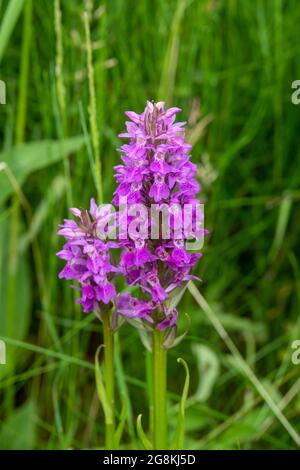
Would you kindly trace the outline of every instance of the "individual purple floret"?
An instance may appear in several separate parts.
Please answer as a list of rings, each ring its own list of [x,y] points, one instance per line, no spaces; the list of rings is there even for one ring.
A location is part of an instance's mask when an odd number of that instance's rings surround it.
[[[139,300],[134,297],[129,293],[123,293],[117,296],[116,303],[116,307],[119,314],[124,315],[129,318],[141,318],[153,323],[151,316],[150,316],[153,311],[154,307],[151,302],[148,302],[144,300]]]

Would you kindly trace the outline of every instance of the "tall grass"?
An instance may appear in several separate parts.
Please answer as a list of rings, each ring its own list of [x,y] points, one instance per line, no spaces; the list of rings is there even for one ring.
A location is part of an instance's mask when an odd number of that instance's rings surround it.
[[[70,2],[66,0],[17,2],[4,0],[0,4],[0,77],[7,85],[7,105],[0,105],[1,162],[5,162],[22,192],[17,194],[2,166],[0,173],[0,335],[7,343],[7,366],[0,366],[0,448],[98,448],[104,445],[104,419],[95,394],[93,359],[103,333],[93,316],[84,316],[74,301],[74,293],[67,285],[56,280],[62,263],[54,256],[62,243],[55,234],[58,225],[67,215],[68,205],[87,206],[90,197],[102,194],[104,202],[110,201],[114,188],[113,167],[119,160],[117,137],[124,127],[124,110],[142,111],[145,100],[158,98],[183,109],[182,119],[189,122],[189,137],[193,144],[193,161],[198,164],[205,210],[205,223],[210,232],[205,242],[204,255],[195,273],[204,280],[196,286],[202,294],[186,291],[178,309],[192,318],[188,336],[169,357],[168,409],[171,429],[176,429],[178,400],[185,379],[179,375],[176,359],[179,355],[189,363],[191,372],[191,393],[187,401],[185,447],[199,449],[294,449],[299,447],[299,367],[291,364],[292,340],[300,337],[299,307],[300,302],[299,229],[300,174],[299,169],[299,108],[291,103],[291,83],[300,76],[299,2],[292,0],[263,1],[259,0],[188,0]],[[150,389],[147,373],[149,360],[134,329],[124,324],[117,342],[117,362],[116,373],[120,398],[125,396],[128,416],[123,445],[127,448],[137,448],[133,423],[139,412],[147,421],[146,398]],[[103,176],[102,190],[92,172],[94,163]],[[30,206],[30,218],[18,201],[22,193]],[[38,141],[39,155],[25,145]],[[179,327],[184,332],[186,318],[182,315]],[[89,12],[84,24],[83,11]]]

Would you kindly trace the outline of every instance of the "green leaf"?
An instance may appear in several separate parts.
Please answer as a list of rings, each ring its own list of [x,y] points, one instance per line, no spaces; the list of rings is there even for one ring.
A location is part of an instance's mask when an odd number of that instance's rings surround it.
[[[128,425],[127,430],[132,439],[135,439],[135,434],[133,418],[132,407],[130,399],[126,377],[122,361],[122,353],[119,335],[117,331],[114,336],[114,353],[115,371],[119,392],[122,398],[126,403],[126,416]]]
[[[101,367],[99,361],[99,354],[104,345],[100,345],[96,352],[95,359],[95,365],[96,385],[98,397],[102,405],[106,424],[112,424],[113,422],[113,411],[110,405],[107,397],[106,390],[104,385],[103,376],[101,369]]]
[[[197,344],[193,344],[192,347],[193,352],[196,357],[198,368],[199,378],[199,382],[198,387],[193,397],[194,401],[204,402],[208,399],[211,394],[213,388],[216,380],[218,377],[220,369],[220,365],[218,357],[212,349],[205,345]]]
[[[180,27],[184,18],[184,14],[187,4],[187,0],[177,0],[177,4],[174,10],[173,17],[170,26],[170,30],[168,42],[166,49],[165,54],[159,88],[158,98],[164,97],[167,106],[169,106],[172,100],[174,90],[176,73],[178,63],[178,59],[180,40]]]
[[[15,191],[10,177],[10,174],[19,186],[22,186],[28,176],[33,172],[44,168],[65,158],[70,154],[75,152],[81,148],[84,143],[84,136],[77,136],[61,141],[48,140],[29,143],[0,152],[0,165],[2,162],[0,174],[0,185],[1,189],[0,198],[0,205]],[[4,170],[7,165],[8,170]]]
[[[10,244],[8,217],[5,222],[0,225],[0,319],[0,335],[9,337],[18,340],[23,340],[27,334],[30,322],[30,313],[32,297],[31,284],[31,279],[29,265],[29,261],[26,252],[18,256],[16,262],[14,283],[16,287],[16,292],[9,291],[9,242]],[[14,347],[9,345],[6,352],[6,365],[0,367],[0,378],[12,372],[16,359],[16,351]],[[24,355],[22,355],[21,360],[23,359]]]
[[[268,256],[270,261],[273,262],[276,258],[284,242],[292,208],[292,203],[293,201],[289,192],[286,192],[284,195],[282,200],[280,204],[278,217],[276,229],[274,238]]]
[[[0,450],[31,450],[35,448],[36,428],[35,419],[36,413],[36,407],[33,401],[29,401],[14,412],[7,421],[4,421],[0,429]]]
[[[152,444],[146,435],[143,429],[142,424],[142,414],[139,414],[137,418],[137,432],[143,446],[145,450],[151,450],[153,449],[153,445]]]
[[[247,413],[243,413],[242,418],[234,420],[228,427],[223,430],[221,434],[205,443],[204,450],[225,450],[236,449],[237,443],[249,445],[249,441],[255,443],[258,435],[260,431],[264,432],[264,424],[265,416],[262,415],[262,406],[254,409],[249,409]],[[284,443],[282,448],[285,448]]]
[[[120,443],[120,442],[123,432],[127,416],[127,403],[125,398],[123,398],[122,403],[122,407],[119,422],[116,430],[115,433],[114,439],[116,448],[118,448]]]
[[[10,0],[5,12],[0,28],[0,64],[2,59],[6,47],[14,28],[16,23],[23,8],[24,0]]]
[[[49,215],[50,210],[56,205],[62,196],[66,188],[66,180],[64,176],[60,174],[54,178],[46,192],[45,197],[42,199],[33,215],[30,226],[28,230],[20,239],[19,244],[19,248],[20,252],[25,251],[36,236],[37,236],[41,229],[45,220],[46,220]]]
[[[191,323],[190,318],[188,314],[185,314],[186,319],[188,324],[186,329],[183,334],[180,335],[176,337],[176,332],[177,334],[176,328],[171,328],[169,332],[168,332],[166,336],[163,344],[166,349],[170,349],[180,344],[187,334],[189,330],[190,324]]]
[[[177,307],[186,289],[187,289],[188,283],[187,283],[182,287],[178,287],[173,290],[169,295],[166,301],[165,302],[166,307],[168,312],[174,311],[172,310]]]
[[[188,366],[186,362],[181,358],[177,358],[177,362],[183,365],[185,369],[185,381],[179,407],[178,422],[174,440],[171,448],[174,450],[178,450],[183,449],[184,444],[185,426],[185,406],[188,394],[190,381],[190,375]]]
[[[152,350],[152,344],[148,333],[151,331],[140,318],[127,318],[126,321],[137,329],[139,335],[142,343],[146,349],[147,351],[151,352]]]

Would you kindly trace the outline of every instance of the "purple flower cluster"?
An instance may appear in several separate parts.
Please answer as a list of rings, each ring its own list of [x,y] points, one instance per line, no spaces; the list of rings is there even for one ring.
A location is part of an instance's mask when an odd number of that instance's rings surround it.
[[[149,208],[156,203],[164,204],[168,207],[177,206],[182,207],[187,204],[194,206],[198,203],[196,195],[200,188],[195,178],[196,167],[190,160],[189,152],[192,147],[185,142],[184,122],[175,122],[176,114],[181,109],[173,108],[165,110],[163,102],[156,103],[148,102],[142,115],[131,112],[125,113],[130,119],[126,124],[127,132],[120,134],[120,138],[128,138],[129,142],[119,149],[123,163],[115,167],[118,185],[113,202],[118,206],[125,197],[128,204],[141,204]],[[173,289],[182,285],[192,278],[190,270],[202,254],[189,253],[182,238],[178,238],[175,229],[178,225],[175,214],[171,223],[170,238],[152,239],[148,231],[146,237],[127,238],[122,244],[123,248],[120,261],[120,268],[129,285],[138,285],[149,301],[135,299],[128,294],[120,296],[116,306],[120,314],[155,320],[160,329],[175,326],[178,314],[176,310],[168,311],[165,305],[168,296]]]
[[[106,210],[97,206],[92,198],[89,211],[76,209],[70,209],[77,220],[66,220],[57,233],[65,237],[66,243],[61,251],[56,255],[67,261],[59,276],[69,280],[76,280],[79,284],[82,296],[79,300],[85,312],[100,311],[111,302],[115,304],[117,313],[129,318],[139,318],[162,330],[176,326],[178,311],[174,308],[168,308],[170,298],[174,289],[183,287],[192,278],[191,269],[200,257],[202,253],[192,253],[187,250],[183,234],[178,234],[178,227],[184,225],[183,212],[172,212],[168,237],[163,237],[160,218],[154,223],[151,217],[153,206],[177,207],[182,208],[187,204],[194,208],[199,204],[196,197],[200,188],[195,178],[196,167],[190,160],[191,146],[185,142],[184,122],[175,122],[176,115],[181,109],[173,108],[165,110],[163,102],[156,103],[148,102],[143,113],[126,112],[130,120],[126,122],[127,132],[119,136],[129,139],[129,143],[122,145],[120,149],[123,164],[115,167],[116,172],[115,177],[118,185],[114,195],[113,203],[119,207],[118,220],[118,227],[121,227],[121,205],[124,200],[129,208],[135,205],[141,205],[146,211],[146,219],[141,216],[141,222],[146,224],[146,232],[138,231],[132,237],[126,230],[116,243],[99,237],[98,226],[104,227],[110,216]],[[123,275],[128,286],[138,287],[137,298],[128,292],[117,295],[114,282],[115,275]],[[113,262],[112,253],[113,248],[118,248],[118,261]],[[126,228],[133,218],[129,211],[125,214]],[[152,236],[153,223],[156,227],[157,237]],[[192,227],[188,225],[188,231],[193,232]]]
[[[140,115],[130,111],[125,113],[131,120],[126,123],[127,132],[119,135],[120,138],[130,138],[129,144],[125,144],[118,150],[123,153],[122,158],[124,165],[116,166],[116,179],[119,184],[114,201],[117,205],[121,196],[126,196],[129,203],[163,202],[174,203],[187,203],[196,202],[196,195],[199,190],[199,185],[195,179],[196,167],[190,160],[188,153],[191,149],[191,145],[187,144],[184,139],[185,134],[184,127],[185,122],[175,123],[176,113],[182,110],[178,108],[170,108],[165,111],[163,102],[156,103],[148,102],[144,112]]]
[[[119,246],[113,242],[105,242],[97,238],[97,224],[102,223],[103,217],[103,212],[97,208],[96,202],[92,199],[90,205],[90,211],[80,210],[75,208],[69,209],[78,221],[70,220],[65,220],[57,234],[64,236],[67,241],[62,250],[57,253],[58,257],[66,260],[66,264],[62,271],[59,273],[59,277],[69,280],[75,280],[79,283],[82,295],[78,302],[82,304],[84,312],[99,311],[102,304],[108,304],[116,295],[115,287],[112,280],[117,270],[111,263],[111,259],[110,249]]]

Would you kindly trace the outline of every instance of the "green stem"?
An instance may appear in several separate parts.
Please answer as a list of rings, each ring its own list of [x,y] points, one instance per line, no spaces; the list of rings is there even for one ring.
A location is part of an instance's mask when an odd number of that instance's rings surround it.
[[[58,135],[63,149],[64,141],[68,135],[66,99],[66,92],[63,69],[64,69],[64,57],[62,13],[60,0],[54,0],[54,22],[56,41],[55,71],[57,102],[58,107],[57,120],[57,127]],[[73,198],[70,163],[69,159],[65,158],[63,162],[65,177],[67,184],[67,201],[69,207],[73,206]]]
[[[115,433],[114,402],[114,397],[115,393],[114,386],[114,342],[113,333],[111,329],[110,318],[110,314],[103,314],[103,325],[104,347],[105,378],[105,385],[107,397],[109,403],[112,411],[110,421],[105,423],[106,429],[106,448],[111,450],[115,449],[114,437]]]
[[[98,201],[101,205],[103,202],[102,173],[102,167],[100,154],[99,135],[97,119],[97,115],[96,96],[94,74],[93,58],[91,36],[90,29],[89,16],[86,10],[83,15],[84,21],[85,35],[86,41],[87,63],[88,78],[89,92],[89,116],[92,146],[94,154],[95,164],[95,169],[97,188]]]
[[[31,44],[32,24],[32,0],[27,0],[24,11],[23,29],[22,42],[21,57],[21,61],[19,81],[19,90],[17,114],[16,123],[16,144],[19,145],[23,143],[24,141],[26,125],[27,97],[28,88],[29,68],[30,48]]]
[[[15,194],[11,207],[13,208],[10,221],[9,248],[8,276],[7,297],[7,305],[6,309],[7,313],[7,331],[8,335],[13,335],[17,314],[17,275],[20,261],[18,251],[20,228],[20,207],[17,196]],[[25,121],[27,105],[27,96],[30,49],[31,37],[32,15],[32,0],[27,0],[25,7],[23,21],[22,42],[20,72],[18,95],[18,102],[16,120],[16,145],[18,146],[23,143],[25,135]],[[13,406],[14,395],[13,388],[9,387],[6,395],[7,409],[11,410]],[[12,355],[10,362],[12,374],[14,370],[14,360]],[[17,7],[16,2],[13,3]]]
[[[166,450],[167,446],[167,424],[166,403],[167,369],[167,351],[162,344],[163,340],[163,333],[156,328],[153,333],[153,446],[155,450]]]

